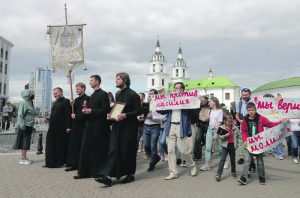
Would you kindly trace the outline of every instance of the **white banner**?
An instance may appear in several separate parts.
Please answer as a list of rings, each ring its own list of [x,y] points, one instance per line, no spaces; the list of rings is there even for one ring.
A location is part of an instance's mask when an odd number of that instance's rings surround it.
[[[268,129],[252,137],[248,137],[246,141],[247,141],[247,149],[250,153],[255,154],[259,154],[269,150],[275,147],[280,143],[281,143],[284,138],[288,136],[292,135],[292,133],[290,121],[286,121],[286,122],[280,124],[274,127]]]
[[[183,109],[193,109],[200,108],[200,92],[197,90],[191,90],[189,91],[175,92],[164,94],[159,94],[152,96],[152,99],[150,103],[150,110],[162,110]]]
[[[256,96],[253,100],[257,108],[257,112],[262,115],[269,118],[300,118],[300,99],[284,98],[279,99],[275,98],[257,97]]]
[[[83,64],[84,64],[83,38],[83,25],[72,25],[70,26],[67,25],[63,26],[49,26],[50,35],[51,57],[51,61],[53,69],[59,69],[65,71],[67,75],[68,72]]]

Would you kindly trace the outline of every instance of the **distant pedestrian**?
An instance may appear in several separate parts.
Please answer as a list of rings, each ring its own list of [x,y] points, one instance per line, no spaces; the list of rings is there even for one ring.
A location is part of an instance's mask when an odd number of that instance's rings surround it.
[[[21,93],[23,100],[19,105],[18,116],[17,120],[18,130],[16,141],[14,147],[13,145],[13,149],[21,149],[21,159],[18,163],[24,165],[29,165],[33,162],[27,159],[27,151],[30,150],[31,139],[31,135],[33,130],[33,128],[35,121],[35,111],[33,105],[34,93],[29,90],[23,90]]]
[[[10,126],[10,122],[12,118],[13,108],[13,107],[10,102],[11,101],[7,101],[6,105],[3,108],[3,112],[2,125],[2,129],[5,130],[9,130]]]

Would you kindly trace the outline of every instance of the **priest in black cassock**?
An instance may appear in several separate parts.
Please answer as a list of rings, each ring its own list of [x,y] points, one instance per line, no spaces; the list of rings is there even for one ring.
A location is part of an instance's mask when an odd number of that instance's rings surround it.
[[[109,123],[107,119],[107,115],[110,110],[110,104],[108,94],[100,88],[101,80],[100,75],[92,75],[90,78],[90,85],[94,92],[90,97],[89,103],[87,108],[83,109],[83,113],[87,116],[86,124],[84,132],[79,161],[78,166],[78,172],[74,179],[78,179],[92,177],[97,177],[98,167],[103,163],[106,156],[107,156],[109,139],[110,128]]]
[[[59,87],[53,88],[53,95],[56,100],[53,104],[51,111],[50,120],[49,126],[46,138],[46,144],[45,163],[45,167],[52,168],[58,168],[66,164],[69,134],[71,130],[71,108],[70,101],[63,96],[63,90]]]
[[[109,113],[107,118],[113,122],[111,135],[110,139],[108,156],[106,159],[104,164],[99,167],[99,178],[95,179],[97,182],[102,183],[107,186],[112,186],[112,181],[111,177],[115,177],[118,179],[123,176],[127,176],[120,183],[126,183],[133,182],[135,179],[134,175],[136,171],[137,140],[136,139],[138,131],[138,124],[137,116],[140,115],[141,108],[139,95],[134,91],[130,87],[130,79],[128,73],[120,73],[116,75],[116,86],[121,89],[121,90],[116,93],[116,103],[120,102],[126,104],[125,108],[123,113],[119,114],[115,120],[112,120]]]
[[[72,129],[70,135],[69,146],[68,150],[67,163],[68,167],[64,170],[68,171],[77,170],[82,139],[86,121],[87,115],[82,113],[82,109],[86,106],[89,100],[89,97],[85,94],[86,86],[84,83],[81,82],[76,84],[76,92],[78,96],[74,101],[73,105],[74,109],[74,113],[72,115],[71,113],[72,123]]]

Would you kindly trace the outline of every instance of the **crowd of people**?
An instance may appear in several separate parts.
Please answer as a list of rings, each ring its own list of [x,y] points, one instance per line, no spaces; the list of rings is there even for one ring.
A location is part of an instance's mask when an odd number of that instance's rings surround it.
[[[122,178],[121,183],[129,183],[135,180],[137,153],[143,153],[145,160],[149,160],[149,165],[146,171],[150,172],[155,171],[158,162],[167,160],[169,171],[164,180],[172,180],[179,177],[177,165],[190,168],[189,174],[195,177],[199,171],[209,171],[213,154],[220,157],[217,172],[215,177],[216,181],[221,181],[224,168],[228,168],[230,162],[232,176],[237,179],[238,183],[245,185],[252,172],[258,172],[260,184],[265,184],[264,154],[252,154],[247,149],[247,138],[263,132],[265,128],[271,128],[285,121],[271,122],[265,117],[257,113],[255,104],[252,102],[250,89],[245,88],[241,90],[241,100],[228,111],[219,101],[216,97],[201,96],[199,109],[150,110],[149,106],[153,96],[159,93],[154,89],[149,90],[146,103],[144,93],[137,93],[130,88],[131,82],[128,73],[118,73],[115,80],[116,86],[120,90],[114,95],[101,89],[101,79],[99,75],[91,75],[89,84],[94,91],[90,97],[85,94],[86,86],[83,82],[76,84],[76,92],[78,96],[73,102],[63,96],[63,90],[59,87],[53,88],[53,95],[55,99],[51,112],[49,126],[46,139],[45,168],[52,168],[66,167],[65,171],[77,171],[74,179],[92,178],[106,186],[112,186],[114,177],[118,180]],[[28,160],[26,154],[30,147],[30,139],[34,124],[34,111],[33,104],[34,94],[28,90],[23,90],[22,95],[24,101],[20,103],[17,122],[20,128],[14,149],[21,149],[22,158],[20,164],[30,165],[32,161]],[[300,144],[300,131],[294,131],[293,135],[287,139],[288,154],[293,156],[294,163],[298,163],[298,148]],[[274,150],[274,156],[278,159],[283,159],[283,147],[280,143]],[[125,104],[124,110],[115,115],[111,114],[112,110],[117,104]],[[181,82],[176,82],[174,86],[174,92],[184,91],[186,86]],[[238,177],[236,170],[236,155],[240,156],[237,163],[243,165],[242,174]],[[204,163],[197,169],[195,161],[204,159]],[[226,160],[228,154],[230,160]]]

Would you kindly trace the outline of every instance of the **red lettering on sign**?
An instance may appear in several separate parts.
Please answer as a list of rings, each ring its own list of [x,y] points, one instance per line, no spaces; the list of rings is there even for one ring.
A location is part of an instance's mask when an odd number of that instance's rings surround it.
[[[254,101],[256,103],[257,107],[257,109],[273,109],[273,105],[272,102],[269,102],[259,101],[257,96],[256,98],[255,96]]]
[[[259,149],[258,150],[257,145],[253,145],[252,147],[251,145],[251,153],[255,152],[253,151],[258,151]]]
[[[286,113],[290,112],[288,111],[291,110],[300,110],[300,104],[294,103],[288,103],[284,102],[284,99],[280,99],[278,105],[278,109],[282,109],[285,110]]]

